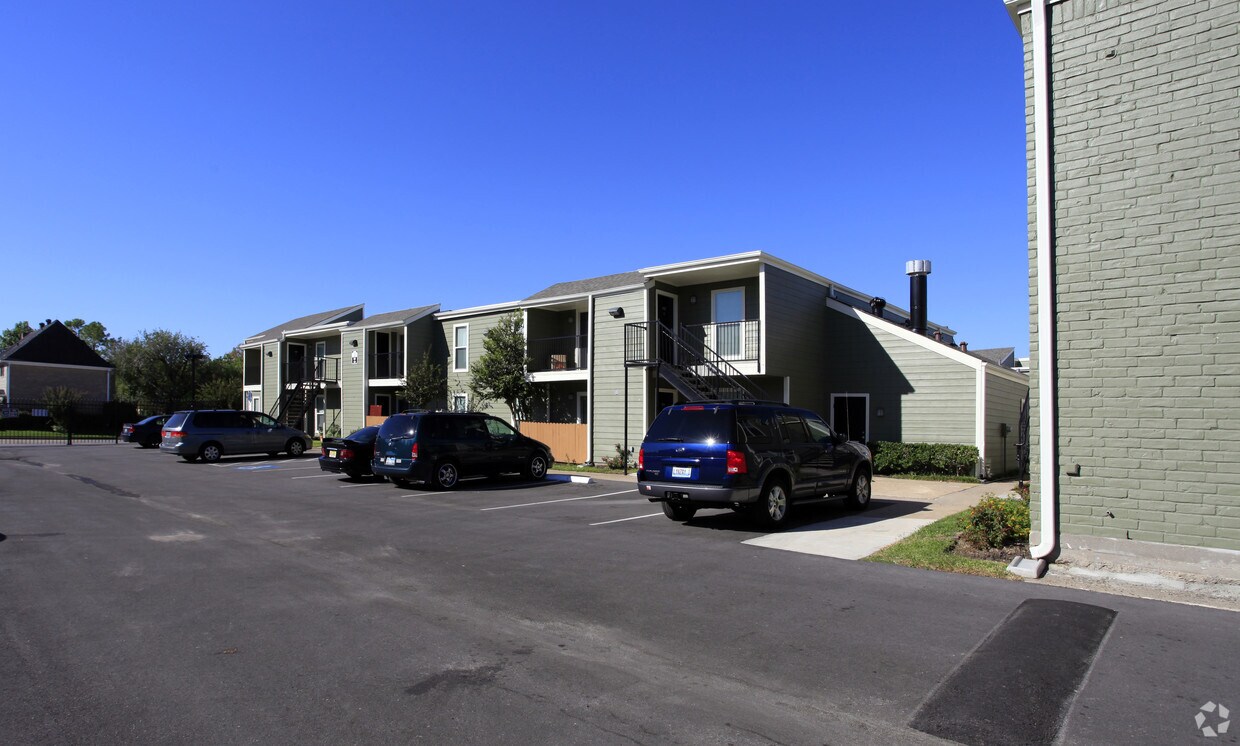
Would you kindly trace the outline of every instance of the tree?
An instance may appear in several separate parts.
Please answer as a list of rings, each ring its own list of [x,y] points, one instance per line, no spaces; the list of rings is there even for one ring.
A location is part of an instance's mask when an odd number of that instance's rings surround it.
[[[417,364],[412,365],[403,380],[401,388],[397,392],[398,397],[405,400],[412,406],[418,408],[426,408],[447,400],[447,382],[445,366],[436,363],[431,359],[430,351],[426,350]]]
[[[203,354],[204,345],[198,340],[165,330],[158,330],[151,332],[142,332],[140,336],[130,340],[119,340],[113,347],[111,363],[115,366],[118,391],[121,397],[133,400],[159,402],[169,406],[176,406],[189,401],[191,397],[191,363],[187,355]]]
[[[103,356],[107,357],[112,346],[116,341],[109,335],[105,326],[98,321],[86,322],[79,318],[75,318],[61,323],[73,331],[97,353]]]
[[[33,330],[27,321],[19,321],[12,328],[4,330],[0,335],[0,350],[4,350],[18,343],[28,334]]]
[[[537,400],[538,392],[527,373],[530,361],[522,331],[523,323],[521,315],[515,312],[503,316],[496,326],[486,332],[483,339],[484,353],[470,367],[470,381],[469,388],[476,400],[502,400],[512,412],[515,420],[520,421],[528,416]]]
[[[199,401],[229,408],[240,409],[242,405],[243,375],[243,355],[240,349],[235,348],[228,353],[198,365],[197,376],[198,386],[197,397]]]

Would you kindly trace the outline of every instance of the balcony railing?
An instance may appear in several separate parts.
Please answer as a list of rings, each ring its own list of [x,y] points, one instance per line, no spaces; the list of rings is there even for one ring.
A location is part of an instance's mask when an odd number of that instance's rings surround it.
[[[369,379],[390,379],[403,378],[405,374],[403,352],[394,352],[392,353],[377,353],[369,356]]]
[[[310,380],[333,382],[339,381],[340,375],[340,360],[339,355],[298,360],[292,360],[284,362],[284,382],[291,383]]]
[[[573,335],[562,337],[532,339],[528,341],[528,349],[531,361],[530,372],[585,370],[588,366],[588,335]]]
[[[731,362],[746,361],[755,361],[760,359],[761,327],[759,319],[739,321],[714,323],[681,327],[682,336],[687,345],[695,352],[713,362],[720,360]]]

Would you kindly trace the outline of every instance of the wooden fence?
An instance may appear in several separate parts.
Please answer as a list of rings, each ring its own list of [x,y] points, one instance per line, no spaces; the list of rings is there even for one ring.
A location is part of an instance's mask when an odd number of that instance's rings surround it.
[[[522,421],[519,430],[525,435],[545,443],[551,448],[552,456],[557,462],[584,463],[587,457],[587,425],[583,424],[551,423]]]

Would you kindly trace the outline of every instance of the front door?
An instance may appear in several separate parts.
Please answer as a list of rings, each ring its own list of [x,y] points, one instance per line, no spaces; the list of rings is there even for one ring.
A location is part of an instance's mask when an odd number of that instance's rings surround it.
[[[658,321],[667,331],[658,331],[655,336],[658,341],[658,356],[661,361],[676,363],[676,347],[674,341],[666,336],[668,334],[675,335],[679,333],[677,329],[677,319],[676,296],[659,292],[656,297],[656,317]]]
[[[589,340],[589,316],[588,312],[579,312],[578,317],[576,348],[575,350],[577,370],[584,370],[588,368]]]
[[[326,367],[327,343],[324,341],[316,341],[315,346],[314,372],[316,380],[325,380],[327,375]]]
[[[832,428],[838,433],[844,435],[848,440],[864,443],[868,442],[868,394],[832,394],[831,399]]]
[[[288,345],[288,359],[286,375],[286,382],[295,382],[304,380],[306,374],[306,346],[301,343],[294,343],[290,342]]]

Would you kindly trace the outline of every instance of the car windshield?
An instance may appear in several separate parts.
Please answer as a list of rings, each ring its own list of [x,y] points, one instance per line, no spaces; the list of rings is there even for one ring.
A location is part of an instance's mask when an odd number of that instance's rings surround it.
[[[645,440],[652,442],[669,442],[712,443],[731,442],[735,421],[735,409],[708,405],[699,407],[693,405],[684,407],[674,407],[666,410],[657,417],[647,433]]]
[[[418,417],[406,415],[393,415],[384,421],[378,432],[379,436],[384,438],[407,437],[415,436],[417,432]]]

